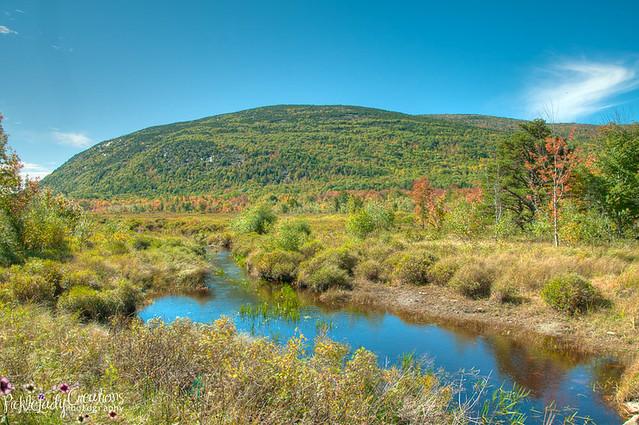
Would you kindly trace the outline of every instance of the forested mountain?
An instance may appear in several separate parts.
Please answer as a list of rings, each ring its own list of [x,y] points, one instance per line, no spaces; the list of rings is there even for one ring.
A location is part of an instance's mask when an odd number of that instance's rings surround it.
[[[415,179],[425,176],[436,186],[470,186],[481,178],[480,165],[492,155],[498,141],[517,128],[517,121],[501,118],[473,116],[418,116],[354,106],[325,106],[285,105],[258,108],[191,121],[153,127],[100,143],[75,156],[43,180],[43,184],[74,197],[104,199],[142,197],[148,198],[180,195],[325,191],[329,190],[411,188]]]

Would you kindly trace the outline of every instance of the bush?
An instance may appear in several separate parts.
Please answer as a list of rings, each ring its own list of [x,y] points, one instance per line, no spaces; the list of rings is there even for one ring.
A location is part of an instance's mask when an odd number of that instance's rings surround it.
[[[33,254],[57,258],[67,256],[70,250],[70,244],[76,235],[76,229],[85,218],[79,206],[61,195],[54,196],[48,189],[36,194],[30,202],[23,219],[23,235],[25,248]]]
[[[136,312],[137,306],[142,300],[142,294],[140,290],[127,281],[120,281],[118,288],[114,290],[100,291],[84,286],[75,286],[66,294],[60,297],[58,301],[58,308],[64,310],[74,313],[78,313],[83,320],[95,320],[105,322],[119,314],[131,316]]]
[[[135,249],[139,251],[148,249],[151,245],[153,241],[150,237],[142,235],[136,235],[136,236],[133,240],[132,244],[134,248]]]
[[[369,203],[363,208],[350,217],[347,223],[347,228],[350,233],[359,238],[363,239],[374,231],[385,230],[392,228],[394,220],[394,214],[392,210],[388,209],[381,205],[376,203]]]
[[[62,293],[65,281],[64,276],[59,263],[49,260],[32,259],[22,267],[15,265],[10,268],[5,274],[5,279],[7,283],[7,288],[14,298],[20,301],[29,301],[47,303],[54,303],[57,296]]]
[[[316,254],[324,249],[324,246],[319,242],[315,240],[310,240],[305,243],[300,247],[300,251],[305,258],[310,258],[316,255]]]
[[[301,220],[296,220],[292,221],[287,221],[278,226],[277,233],[277,243],[282,249],[290,251],[299,251],[301,247],[308,239],[311,233],[310,225],[307,221]]]
[[[463,265],[454,275],[449,284],[453,288],[463,295],[470,298],[475,299],[484,298],[490,296],[493,279],[493,272],[487,268],[486,263],[474,261]]]
[[[351,286],[348,281],[348,274],[334,264],[324,264],[317,270],[311,273],[304,279],[307,286],[312,290],[316,292],[322,292],[332,287],[337,287],[351,289]]]
[[[20,263],[24,261],[24,249],[20,240],[20,236],[8,214],[5,211],[4,206],[0,204],[0,233],[2,236],[0,239],[0,266],[7,267],[11,265]]]
[[[277,219],[276,215],[272,211],[270,207],[265,205],[258,205],[242,211],[236,221],[231,224],[231,228],[238,233],[249,233],[254,232],[258,234],[266,234],[270,229]]]
[[[100,291],[84,286],[75,286],[66,294],[59,299],[58,304],[59,309],[68,311],[74,313],[78,313],[83,320],[91,320],[106,321],[118,311],[118,303],[114,296],[114,291]]]
[[[582,312],[595,307],[601,302],[601,298],[594,287],[585,279],[578,275],[573,273],[550,280],[543,289],[541,295],[545,302],[556,310],[564,312],[573,315],[578,312]]]
[[[354,251],[352,247],[347,246],[343,246],[339,248],[326,250],[322,253],[328,261],[333,263],[339,268],[347,273],[352,276],[355,268],[359,261],[359,257]]]
[[[62,285],[65,290],[69,290],[75,286],[87,286],[95,289],[99,289],[102,285],[99,278],[96,273],[92,270],[88,269],[82,269],[78,270],[72,270],[67,272],[64,277]]]
[[[51,284],[54,289],[55,296],[60,295],[65,288],[63,288],[64,282],[64,275],[60,263],[50,260],[32,259],[26,263],[23,267],[24,272],[28,274],[41,276],[48,282]]]
[[[492,291],[492,297],[501,303],[521,304],[523,300],[518,286],[510,281],[502,281],[497,283],[494,287]]]
[[[303,259],[302,255],[298,253],[276,249],[276,250],[263,253],[254,265],[255,270],[260,278],[265,280],[286,283],[291,283],[296,280],[298,271],[297,270],[298,266]]]
[[[8,274],[6,284],[9,292],[13,298],[21,302],[31,301],[33,302],[50,303],[55,300],[55,286],[51,281],[47,281],[44,277],[38,275],[28,274],[18,270],[16,266],[12,266]]]
[[[356,267],[355,271],[355,275],[359,277],[364,278],[371,281],[376,281],[385,280],[384,276],[384,272],[382,267],[377,260],[370,259],[361,263]]]
[[[429,268],[438,260],[433,255],[425,251],[417,251],[415,252],[410,252],[400,257],[395,264],[392,275],[393,279],[402,284],[407,284],[424,285],[429,283],[428,274]]]
[[[459,265],[455,259],[447,257],[440,260],[435,263],[428,269],[427,274],[427,278],[430,283],[442,286],[446,286],[450,281],[453,277],[459,268]]]

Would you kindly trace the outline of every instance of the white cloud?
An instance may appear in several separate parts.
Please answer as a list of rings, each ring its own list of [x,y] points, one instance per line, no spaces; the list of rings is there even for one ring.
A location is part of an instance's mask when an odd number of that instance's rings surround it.
[[[56,50],[61,51],[68,53],[72,53],[73,52],[73,48],[67,48],[60,46],[56,45],[52,45],[51,47]]]
[[[78,148],[86,147],[92,143],[91,139],[84,135],[79,133],[66,133],[55,131],[53,133],[54,138],[57,140],[59,144],[72,146]]]
[[[531,116],[539,116],[559,122],[572,121],[610,107],[615,106],[614,102],[610,103],[612,97],[628,92],[639,87],[638,64],[601,63],[593,62],[575,62],[567,61],[557,65],[541,71],[542,76],[535,86],[530,89],[526,96]]]
[[[21,174],[23,178],[29,177],[33,179],[34,178],[42,178],[47,175],[51,173],[53,170],[43,166],[33,163],[23,162],[23,167],[21,171]]]
[[[6,35],[7,34],[17,34],[19,33],[15,31],[8,28],[4,26],[0,25],[0,34]]]

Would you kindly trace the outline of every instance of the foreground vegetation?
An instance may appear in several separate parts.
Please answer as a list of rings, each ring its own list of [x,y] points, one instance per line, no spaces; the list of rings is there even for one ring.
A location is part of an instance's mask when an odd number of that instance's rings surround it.
[[[17,387],[5,397],[35,399],[39,394],[45,401],[61,396],[75,402],[75,406],[68,405],[66,415],[62,409],[45,409],[41,412],[8,412],[6,418],[11,423],[68,423],[88,414],[87,423],[104,423],[113,415],[124,423],[227,423],[465,423],[470,414],[454,404],[455,389],[440,384],[435,376],[414,365],[381,370],[371,352],[360,350],[349,356],[345,347],[325,339],[316,342],[312,357],[302,357],[304,340],[301,335],[282,347],[266,340],[250,340],[236,333],[232,323],[223,318],[209,325],[196,325],[186,321],[177,321],[169,325],[154,321],[146,325],[135,321],[125,326],[106,327],[79,322],[77,317],[62,313],[55,314],[32,305],[12,306],[2,304],[3,355],[0,370]],[[111,403],[80,402],[82,394],[117,394]],[[32,393],[23,388],[22,383],[34,389]],[[65,393],[65,383],[72,389]]]

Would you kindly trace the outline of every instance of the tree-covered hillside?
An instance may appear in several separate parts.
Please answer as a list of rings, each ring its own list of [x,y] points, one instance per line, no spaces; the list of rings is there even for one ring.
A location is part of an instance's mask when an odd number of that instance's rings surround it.
[[[43,184],[74,197],[103,199],[208,194],[291,192],[400,188],[410,189],[415,179],[425,176],[436,186],[469,186],[480,178],[479,165],[494,152],[497,141],[512,130],[480,126],[458,120],[411,115],[353,106],[303,106],[271,106],[150,128],[101,143],[75,156],[43,180]]]

